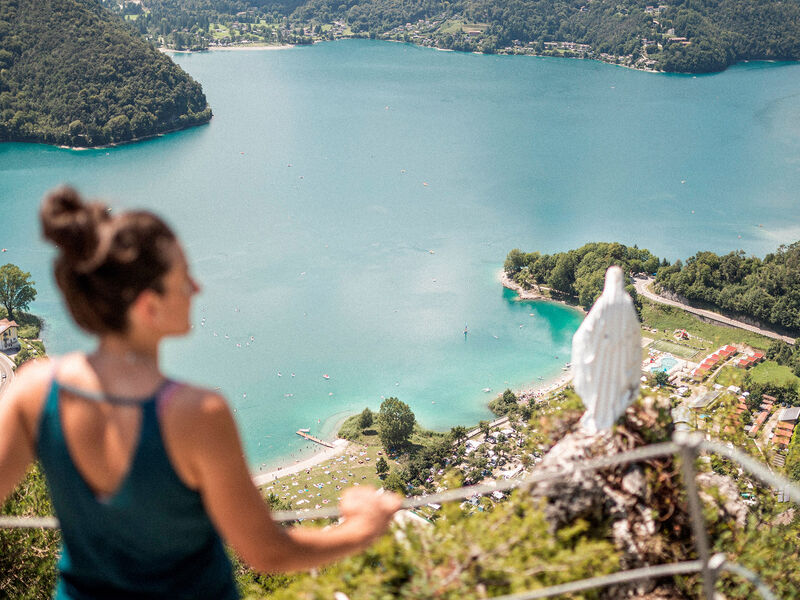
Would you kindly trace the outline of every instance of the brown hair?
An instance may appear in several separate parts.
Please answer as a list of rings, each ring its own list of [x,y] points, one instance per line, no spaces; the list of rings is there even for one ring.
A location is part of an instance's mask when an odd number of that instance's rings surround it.
[[[143,211],[129,211],[113,217],[107,206],[99,202],[84,202],[74,188],[62,187],[48,193],[43,202],[40,215],[44,237],[54,243],[61,251],[55,262],[55,277],[73,317],[79,326],[93,333],[124,333],[128,327],[127,310],[143,290],[151,289],[163,294],[163,277],[173,264],[175,254],[171,251],[177,239],[170,228],[156,215]]]

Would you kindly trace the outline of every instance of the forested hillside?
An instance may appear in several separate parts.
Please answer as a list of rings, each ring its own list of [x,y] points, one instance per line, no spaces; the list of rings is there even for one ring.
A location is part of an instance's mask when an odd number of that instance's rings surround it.
[[[665,3],[625,0],[404,0],[234,0],[216,2],[211,0],[104,0],[106,5],[126,15],[134,28],[154,41],[173,47],[205,48],[211,45],[250,42],[273,43],[305,43],[316,40],[355,36],[397,40],[457,50],[521,54],[539,54],[595,58],[641,68],[677,72],[720,71],[736,61],[751,59],[800,59],[800,2],[796,0],[675,0]]]
[[[767,254],[763,260],[740,251],[721,256],[711,252],[699,252],[683,264],[679,261],[658,271],[657,284],[662,289],[676,293],[693,302],[707,304],[731,312],[751,317],[764,324],[774,326],[792,333],[800,332],[800,241],[787,246],[782,246],[774,253]]]
[[[167,57],[128,30],[119,19],[104,8],[98,0],[0,0],[0,141],[23,141],[52,143],[76,146],[94,146],[127,141],[206,122],[211,118],[211,110],[199,85]]]
[[[693,303],[754,320],[768,327],[775,327],[796,336],[800,330],[800,241],[787,246],[782,246],[762,259],[738,251],[722,256],[706,251],[700,252],[683,262],[679,260],[672,264],[665,260],[661,261],[646,250],[615,243],[590,243],[576,249],[550,255],[512,249],[503,264],[506,274],[525,289],[545,288],[552,294],[574,297],[582,307],[590,307],[602,291],[604,273],[610,264],[618,265],[629,273],[655,273],[657,291],[675,293]],[[629,284],[628,291],[636,298],[633,286]]]

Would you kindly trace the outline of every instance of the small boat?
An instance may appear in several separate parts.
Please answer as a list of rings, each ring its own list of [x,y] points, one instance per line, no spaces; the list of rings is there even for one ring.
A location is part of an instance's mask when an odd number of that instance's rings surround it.
[[[298,431],[302,433],[308,433],[310,432],[310,428],[300,428]]]
[[[491,392],[491,388],[490,388],[486,387],[488,388],[484,388],[481,390],[485,393],[487,393]]]
[[[330,379],[330,376],[328,374],[324,374],[321,376],[325,379]]]

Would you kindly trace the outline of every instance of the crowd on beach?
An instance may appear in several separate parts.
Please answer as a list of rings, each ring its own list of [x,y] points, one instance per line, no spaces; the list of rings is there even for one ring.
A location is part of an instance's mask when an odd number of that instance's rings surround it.
[[[327,486],[331,486],[338,492],[349,486],[358,486],[362,480],[367,479],[366,475],[359,476],[353,473],[353,469],[358,465],[363,465],[371,461],[366,451],[348,445],[346,453],[337,457],[322,465],[305,465],[305,469],[291,474],[291,480],[277,481],[261,489],[265,492],[274,494],[282,500],[291,502],[292,506],[310,508],[313,503],[313,508],[318,509],[324,504],[328,504],[330,500],[326,498],[321,498],[323,489]],[[321,473],[326,476],[327,480],[314,483],[315,477]],[[286,478],[288,473],[282,473],[282,477]]]

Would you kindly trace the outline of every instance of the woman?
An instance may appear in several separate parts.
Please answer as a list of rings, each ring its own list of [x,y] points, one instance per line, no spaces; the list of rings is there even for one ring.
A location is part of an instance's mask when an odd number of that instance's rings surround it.
[[[64,541],[56,597],[67,599],[188,598],[224,600],[238,596],[222,538],[255,570],[272,572],[308,569],[364,549],[386,529],[401,500],[362,486],[345,491],[340,504],[343,523],[325,530],[296,527],[284,530],[272,521],[268,507],[250,479],[233,418],[224,398],[212,391],[168,380],[159,370],[159,348],[162,338],[188,333],[191,299],[198,291],[177,238],[159,218],[148,212],[129,212],[113,217],[102,203],[84,203],[74,190],[63,188],[46,197],[40,214],[45,237],[62,250],[55,263],[55,278],[77,323],[100,339],[96,350],[90,354],[73,353],[55,361],[37,361],[24,365],[0,402],[0,500],[9,494],[38,456],[46,476]]]

